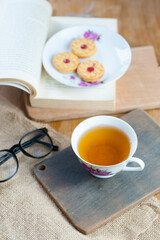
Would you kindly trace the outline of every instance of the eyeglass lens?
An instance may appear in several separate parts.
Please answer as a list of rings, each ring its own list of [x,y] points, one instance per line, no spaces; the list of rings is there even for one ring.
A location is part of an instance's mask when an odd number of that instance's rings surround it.
[[[58,150],[58,146],[53,145],[52,141],[49,136],[45,130],[41,129],[37,130],[27,134],[23,137],[21,139],[19,143],[19,148],[17,143],[14,148],[14,146],[9,150],[4,150],[0,151],[0,181],[2,182],[7,180],[13,176],[14,176],[18,169],[18,162],[15,154],[19,152],[21,146],[21,151],[22,149],[23,153],[31,157],[37,158],[41,158],[46,156],[53,150]]]
[[[52,149],[52,144],[51,140],[46,133],[40,130],[38,131],[32,132],[26,135],[21,139],[20,144],[24,152],[32,156],[37,158],[42,157],[48,154]]]
[[[12,154],[8,151],[1,151],[0,154],[0,181],[4,181],[5,179],[9,179],[11,177],[16,173],[18,166],[18,164],[16,160]]]

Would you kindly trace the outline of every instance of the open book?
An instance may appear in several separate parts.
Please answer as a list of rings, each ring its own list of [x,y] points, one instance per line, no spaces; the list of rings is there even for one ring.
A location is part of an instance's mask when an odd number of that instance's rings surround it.
[[[22,89],[30,94],[30,98],[31,106],[35,107],[54,108],[89,109],[95,109],[93,108],[112,110],[114,109],[115,91],[115,82],[94,87],[88,88],[76,88],[64,85],[58,82],[48,75],[42,65],[42,55],[44,46],[47,39],[60,30],[72,26],[89,24],[103,26],[117,32],[117,19],[90,18],[68,17],[51,17],[52,8],[48,2],[44,0],[1,0],[0,5],[0,30],[1,34],[0,43],[0,85],[9,85]]]

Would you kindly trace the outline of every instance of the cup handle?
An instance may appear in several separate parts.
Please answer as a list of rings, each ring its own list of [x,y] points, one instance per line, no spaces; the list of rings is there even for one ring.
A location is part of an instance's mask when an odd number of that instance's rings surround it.
[[[128,164],[130,162],[134,162],[138,164],[140,166],[138,167],[129,167],[125,166],[122,170],[123,171],[142,171],[144,169],[145,165],[145,164],[141,159],[134,157],[132,157],[132,159],[131,157],[127,163]]]

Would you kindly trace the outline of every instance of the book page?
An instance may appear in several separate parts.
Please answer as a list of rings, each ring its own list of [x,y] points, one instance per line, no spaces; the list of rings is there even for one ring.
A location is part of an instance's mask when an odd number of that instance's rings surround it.
[[[6,82],[10,82],[15,81],[16,85],[21,81],[23,86],[27,86],[31,93],[33,94],[38,84],[40,78],[41,70],[41,58],[42,54],[43,46],[46,40],[48,32],[48,27],[50,19],[51,13],[51,6],[47,1],[43,0],[1,0],[0,15],[0,35],[1,33],[0,41],[0,81]]]
[[[44,69],[42,71],[41,79],[39,83],[39,85],[37,89],[37,94],[34,99],[31,96],[31,102],[33,107],[34,101],[35,99],[36,103],[38,103],[37,99],[41,99],[41,104],[43,100],[47,99],[60,100],[60,99],[67,100],[83,100],[83,101],[87,100],[96,101],[94,100],[100,101],[105,100],[114,100],[115,98],[115,83],[102,85],[91,88],[81,89],[83,88],[75,88],[61,84],[48,75]],[[50,37],[57,32],[65,28],[77,25],[85,25],[87,19],[87,24],[97,25],[106,27],[113,31],[117,32],[117,19],[94,18],[90,18],[68,17],[52,17],[50,23],[49,32],[48,37]]]
[[[97,109],[102,110],[106,109],[112,111],[115,107],[115,81],[113,81],[107,84],[102,84],[98,86],[88,87],[83,88],[70,87],[66,85],[59,83],[61,82],[56,81],[49,76],[43,68],[42,73],[42,78],[40,79],[45,79],[45,81],[42,80],[36,96],[34,97],[30,96],[30,102],[32,107],[48,108],[61,109],[88,109],[93,110]]]
[[[88,100],[93,101],[98,100],[96,101],[109,100],[113,100],[114,92],[115,94],[115,89],[114,87],[115,83],[113,82],[106,84],[101,84],[98,86],[79,88],[72,87],[62,84],[59,82],[50,77],[43,68],[42,73],[40,84],[37,94],[35,98],[47,99],[62,100],[60,99],[67,100],[81,100],[85,101]]]
[[[104,18],[88,17],[90,18],[82,17],[67,17],[53,16],[55,17],[51,17],[49,27],[48,38],[49,38],[54,34],[61,30],[65,29],[66,28],[80,25],[84,25],[85,27],[86,23],[89,25],[103,26],[113,31],[118,32],[118,26],[117,19],[113,18]]]
[[[29,89],[24,86],[16,83],[10,82],[6,82],[5,81],[5,86],[9,86],[13,87],[18,88],[28,93],[29,94],[30,94],[29,90],[27,90]],[[1,83],[0,81],[0,85],[4,85],[4,83]]]

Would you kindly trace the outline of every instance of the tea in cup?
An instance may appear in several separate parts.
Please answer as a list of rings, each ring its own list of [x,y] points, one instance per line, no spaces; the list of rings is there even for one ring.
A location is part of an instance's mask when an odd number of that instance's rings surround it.
[[[117,173],[121,171],[141,171],[144,169],[145,165],[141,159],[133,157],[133,156],[136,151],[138,142],[136,133],[132,127],[126,122],[121,119],[115,117],[109,116],[96,116],[87,119],[81,122],[74,130],[72,134],[71,141],[72,148],[79,160],[82,166],[88,171],[95,176],[101,178],[106,178],[114,176]],[[139,165],[136,167],[130,167],[126,165],[130,162],[134,162]]]

